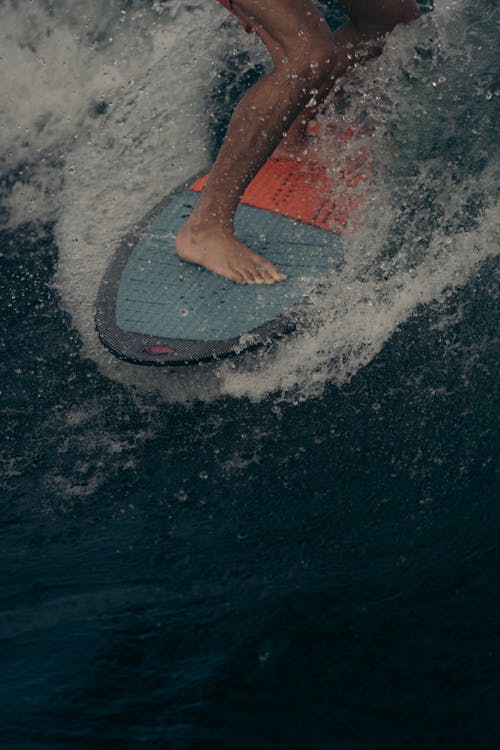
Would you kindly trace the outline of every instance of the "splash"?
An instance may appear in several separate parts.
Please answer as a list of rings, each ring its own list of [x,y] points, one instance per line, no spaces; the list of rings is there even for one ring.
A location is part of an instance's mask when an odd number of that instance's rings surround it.
[[[213,3],[180,3],[71,2],[60,5],[37,0],[26,14],[18,3],[6,2],[0,9],[3,44],[2,100],[10,103],[2,116],[3,172],[8,175],[4,206],[10,227],[28,218],[41,221],[55,220],[60,259],[56,282],[84,342],[84,355],[96,360],[105,375],[172,400],[212,399],[222,395],[260,399],[272,393],[299,400],[320,395],[329,382],[342,384],[374,358],[391,335],[420,308],[467,284],[499,243],[495,188],[497,177],[492,157],[499,97],[494,75],[493,5],[486,2],[479,13],[458,0],[437,1],[433,14],[392,34],[381,57],[339,81],[345,105],[341,114],[334,106],[323,113],[326,122],[340,121],[369,140],[375,171],[360,228],[358,215],[345,239],[345,263],[312,301],[301,331],[270,349],[219,365],[159,372],[118,362],[101,348],[94,330],[94,300],[103,271],[120,239],[164,194],[209,162],[209,133],[214,115],[206,92],[246,49],[252,61],[265,59],[257,39],[245,34]],[[344,155],[332,153],[332,169],[338,168]]]
[[[434,16],[427,16],[411,27],[395,31],[382,56],[364,71],[354,71],[341,82],[343,94],[350,102],[343,119],[358,133],[371,132],[369,142],[376,162],[372,190],[360,227],[360,216],[354,217],[355,228],[345,236],[345,265],[329,279],[326,289],[317,295],[303,330],[267,356],[237,365],[225,362],[218,371],[223,393],[257,399],[275,391],[294,401],[321,395],[327,382],[342,385],[376,356],[395,331],[424,305],[444,299],[469,282],[487,257],[498,252],[499,226],[496,191],[498,167],[487,153],[493,143],[499,92],[494,87],[491,61],[463,53],[472,49],[477,37],[488,38],[488,14],[473,14],[460,3],[438,3]],[[331,110],[324,115],[329,123],[336,113]]]
[[[199,100],[199,84],[218,59],[217,46],[210,41],[225,14],[216,6],[208,8],[201,2],[191,4],[189,12],[179,0],[152,3],[139,0],[71,0],[61,3],[44,0],[33,0],[28,4],[8,0],[0,5],[0,95],[3,105],[0,117],[2,196],[2,224],[12,228],[27,221],[39,222],[56,220],[65,209],[64,190],[74,188],[77,164],[85,160],[85,148],[89,146],[89,161],[96,148],[107,142],[108,171],[114,172],[110,139],[118,140],[128,130],[126,120],[131,109],[136,108],[134,125],[144,116],[144,127],[135,132],[131,145],[139,152],[145,142],[164,150],[171,164],[178,144],[169,137],[168,120],[177,111],[185,113],[185,120],[179,127],[187,135],[194,127],[192,105]],[[145,90],[152,77],[165,89],[149,115],[145,110]],[[161,116],[166,115],[167,125],[162,132]],[[167,96],[171,103],[170,112],[164,111]]]

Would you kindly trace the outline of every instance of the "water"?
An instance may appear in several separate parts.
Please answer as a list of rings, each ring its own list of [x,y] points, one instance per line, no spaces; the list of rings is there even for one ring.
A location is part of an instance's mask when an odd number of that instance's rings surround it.
[[[93,329],[93,308],[97,287],[108,258],[128,227],[175,185],[211,161],[234,100],[267,64],[261,47],[212,2],[41,2],[28,4],[4,2],[0,7],[2,185],[1,290],[4,314],[0,384],[3,421],[1,453],[2,689],[0,732],[3,748],[305,748],[324,749],[497,747],[499,698],[497,453],[498,185],[495,129],[498,113],[493,2],[472,8],[460,0],[437,1],[433,12],[391,38],[382,57],[343,80],[343,115],[326,106],[324,127],[341,116],[369,141],[376,170],[367,207],[346,239],[346,262],[315,301],[303,330],[268,350],[221,364],[159,372],[119,363],[100,347]],[[339,168],[350,153],[335,153],[331,168]]]

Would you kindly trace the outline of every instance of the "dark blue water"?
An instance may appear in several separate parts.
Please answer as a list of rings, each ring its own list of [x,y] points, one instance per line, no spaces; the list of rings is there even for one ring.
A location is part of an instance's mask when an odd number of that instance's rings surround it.
[[[59,263],[80,269],[83,297],[89,295],[87,260],[61,244],[61,228],[70,213],[60,181],[69,164],[37,170],[36,143],[68,154],[68,134],[61,124],[48,137],[42,127],[31,148],[15,137],[7,143],[13,156],[3,185],[7,218],[1,234],[2,356],[0,360],[2,524],[0,528],[1,612],[0,738],[8,749],[134,748],[370,750],[401,748],[497,748],[500,738],[498,438],[498,291],[490,207],[494,116],[487,107],[495,96],[490,65],[476,63],[473,85],[482,94],[464,101],[453,83],[434,111],[425,96],[426,60],[436,57],[448,80],[457,64],[449,49],[436,41],[420,51],[404,74],[422,73],[412,84],[416,99],[395,95],[399,113],[389,119],[401,155],[399,165],[377,184],[386,201],[388,180],[403,196],[389,234],[376,223],[377,261],[346,272],[353,308],[342,317],[340,288],[321,325],[310,334],[228,369],[194,368],[146,388],[143,378],[92,348],[79,300],[61,280]],[[454,21],[470,54],[484,28],[467,10]],[[439,117],[454,107],[444,148]],[[99,189],[84,173],[77,190]],[[24,222],[17,191],[27,184]],[[107,116],[91,117],[96,139]],[[214,114],[223,104],[215,89],[211,92]],[[316,366],[307,369],[297,353],[303,350]],[[441,31],[450,7],[438,7]],[[465,249],[479,261],[454,260]],[[21,27],[21,18],[13,5],[9,20]],[[240,76],[254,76],[250,56]],[[437,132],[424,132],[429,111]],[[82,136],[84,125],[75,113],[74,131]],[[156,143],[141,145],[146,162]],[[73,112],[88,110],[85,94]],[[417,127],[409,134],[405,118],[411,116]],[[450,178],[455,192],[438,190]],[[54,29],[63,21],[52,9]],[[118,34],[117,18],[105,19]],[[80,21],[64,21],[74,33]],[[31,199],[38,217],[29,221]],[[87,218],[85,198],[77,208]],[[408,250],[409,236],[421,238]],[[366,316],[362,298],[372,301]],[[65,78],[61,96],[72,88]],[[240,90],[240,77],[228,83]],[[465,140],[472,127],[479,136]],[[50,194],[43,203],[36,190]]]

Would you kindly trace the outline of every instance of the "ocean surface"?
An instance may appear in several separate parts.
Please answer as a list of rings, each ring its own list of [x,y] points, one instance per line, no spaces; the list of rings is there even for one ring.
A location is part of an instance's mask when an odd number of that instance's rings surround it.
[[[415,25],[394,31],[381,57],[346,75],[319,116],[325,127],[351,126],[372,155],[374,170],[363,212],[344,237],[345,261],[311,305],[309,317],[295,334],[266,349],[227,361],[171,370],[136,367],[116,360],[98,343],[92,315],[99,281],[119,239],[162,197],[213,159],[236,101],[269,64],[261,45],[214,2],[169,0],[3,0],[0,5],[0,293],[2,298],[0,476],[0,746],[8,750],[108,749],[133,750],[399,750],[492,749],[500,746],[500,654],[498,436],[498,142],[499,98],[496,3],[437,0]],[[331,152],[331,169],[340,169],[350,154]],[[333,25],[339,20],[331,4],[323,3]]]

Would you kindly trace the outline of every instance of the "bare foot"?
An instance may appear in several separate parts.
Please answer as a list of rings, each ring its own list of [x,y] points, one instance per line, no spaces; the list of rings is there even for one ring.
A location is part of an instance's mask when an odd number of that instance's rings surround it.
[[[236,283],[243,284],[272,284],[287,278],[276,267],[262,256],[254,252],[236,238],[232,232],[222,228],[220,224],[216,224],[209,227],[205,224],[202,228],[194,226],[192,217],[181,229],[177,236],[176,246],[178,255],[182,260],[205,267],[207,269]]]

